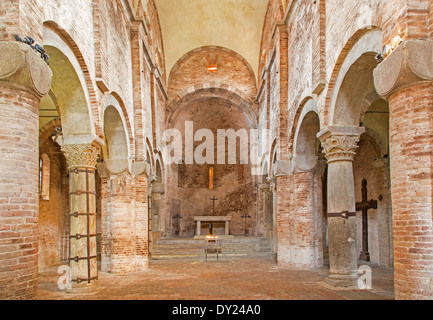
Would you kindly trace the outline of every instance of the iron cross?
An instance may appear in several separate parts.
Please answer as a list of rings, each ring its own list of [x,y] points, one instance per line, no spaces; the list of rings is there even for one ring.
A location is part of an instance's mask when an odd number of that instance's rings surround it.
[[[362,250],[360,256],[360,260],[366,261],[370,261],[370,256],[368,250],[368,209],[377,209],[379,203],[375,200],[368,201],[367,192],[368,192],[367,187],[367,181],[365,178],[362,182],[362,202],[356,203],[356,211],[362,211]]]

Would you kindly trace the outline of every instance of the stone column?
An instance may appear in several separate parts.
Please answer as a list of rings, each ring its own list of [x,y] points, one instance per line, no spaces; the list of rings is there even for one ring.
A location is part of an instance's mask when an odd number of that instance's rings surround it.
[[[319,133],[318,137],[321,141],[328,164],[328,183],[327,187],[328,213],[328,230],[330,273],[325,282],[336,287],[351,287],[357,285],[358,254],[356,242],[356,211],[353,166],[353,162],[361,135],[366,128],[354,127],[329,127]]]
[[[96,144],[77,144],[73,145],[61,145],[62,151],[66,159],[69,173],[70,215],[69,252],[69,258],[73,285],[86,285],[94,283],[98,278],[97,254],[96,219],[96,202],[95,175],[97,159],[100,152],[100,146]]]
[[[381,63],[374,71],[374,79],[377,92],[389,102],[390,118],[390,148],[391,186],[393,221],[394,259],[394,270],[395,274],[394,283],[396,299],[433,299],[433,221],[432,217],[433,197],[433,169],[432,165],[433,153],[433,85],[433,40],[409,40],[404,42]]]
[[[161,202],[161,198],[165,191],[165,185],[161,183],[154,182],[152,185],[152,189],[151,202],[152,200],[151,208],[152,220],[151,218],[152,223],[151,228],[151,244],[154,246],[160,237],[160,224]]]
[[[38,265],[39,168],[38,134],[39,130],[39,105],[41,97],[49,93],[52,77],[52,72],[45,62],[26,44],[15,42],[0,42],[0,196],[0,244],[1,248],[0,263],[0,299],[30,299],[35,296],[37,289]]]
[[[260,189],[262,193],[263,218],[265,236],[271,238],[272,240],[273,228],[273,197],[272,193],[270,189],[270,185],[271,184],[267,183],[266,184],[262,184],[260,185]]]
[[[268,179],[269,185],[269,189],[271,194],[272,208],[272,213],[271,211],[272,219],[272,223],[273,225],[271,237],[272,241],[272,247],[273,253],[277,254],[278,252],[278,213],[277,208],[278,204],[277,193],[277,179],[275,178],[270,178]]]

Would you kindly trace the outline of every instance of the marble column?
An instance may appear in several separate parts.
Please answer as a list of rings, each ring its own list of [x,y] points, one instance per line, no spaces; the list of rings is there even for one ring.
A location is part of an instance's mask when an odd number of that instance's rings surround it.
[[[38,284],[38,246],[39,186],[39,148],[38,144],[39,128],[39,109],[40,99],[49,92],[52,78],[52,73],[49,67],[34,50],[23,42],[0,42],[0,195],[0,243],[3,247],[0,262],[0,299],[33,299],[36,293]]]
[[[87,285],[96,282],[98,278],[97,253],[96,220],[96,199],[95,174],[98,155],[100,154],[100,146],[96,144],[85,144],[61,145],[62,151],[66,159],[69,173],[70,215],[69,250],[69,258],[73,285]]]
[[[381,97],[389,102],[390,120],[390,156],[392,209],[394,256],[394,286],[396,299],[433,299],[433,199],[432,195],[433,187],[433,169],[432,165],[433,151],[433,40],[407,40],[400,44],[374,71],[374,81],[376,90]]]
[[[319,132],[318,137],[321,140],[328,166],[327,198],[328,202],[328,230],[330,273],[325,282],[336,287],[351,287],[357,285],[358,275],[358,254],[356,240],[356,216],[355,191],[353,169],[353,162],[361,135],[366,128],[354,127],[343,127],[333,126]]]

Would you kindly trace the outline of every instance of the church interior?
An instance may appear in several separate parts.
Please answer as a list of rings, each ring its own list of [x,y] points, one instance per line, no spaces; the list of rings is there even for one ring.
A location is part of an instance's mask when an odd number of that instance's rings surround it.
[[[1,0],[0,9],[0,300],[124,299],[180,299],[433,300],[433,0],[19,0]]]

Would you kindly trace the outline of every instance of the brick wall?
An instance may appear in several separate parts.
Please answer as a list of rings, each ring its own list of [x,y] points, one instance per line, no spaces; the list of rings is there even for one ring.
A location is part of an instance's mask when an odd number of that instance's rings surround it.
[[[218,200],[215,203],[215,215],[221,216],[232,215],[231,234],[244,235],[245,222],[241,217],[246,213],[250,213],[249,226],[250,235],[256,233],[255,187],[251,173],[251,165],[241,165],[239,156],[241,147],[248,147],[240,144],[239,139],[236,146],[237,160],[235,165],[228,164],[228,150],[226,146],[226,164],[217,164],[217,150],[221,150],[221,145],[217,145],[217,129],[232,129],[236,131],[240,129],[249,129],[249,124],[236,105],[224,99],[216,98],[199,99],[187,105],[172,122],[172,128],[178,129],[185,140],[185,121],[193,121],[194,133],[198,130],[204,128],[213,131],[215,156],[211,157],[214,163],[201,165],[194,162],[194,164],[172,165],[169,169],[168,188],[166,196],[168,202],[165,212],[165,228],[164,233],[168,236],[172,235],[173,226],[171,217],[178,213],[182,214],[181,227],[181,236],[193,236],[196,230],[194,216],[201,216],[212,215],[213,209],[213,203],[210,199],[215,195]],[[214,168],[214,189],[209,191],[209,171],[210,167]],[[194,150],[203,143],[197,140],[194,144]],[[219,229],[225,228],[219,225]]]

